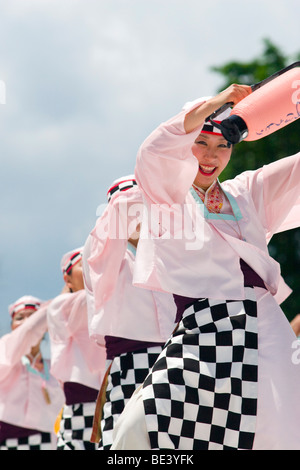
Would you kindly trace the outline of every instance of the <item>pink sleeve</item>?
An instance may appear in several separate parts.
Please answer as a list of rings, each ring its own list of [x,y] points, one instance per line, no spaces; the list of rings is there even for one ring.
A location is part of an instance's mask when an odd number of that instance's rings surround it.
[[[300,215],[300,153],[276,161],[264,166],[260,169],[256,171],[246,171],[234,179],[246,187],[250,192],[259,217],[266,231],[267,242],[275,234],[287,230],[299,227]]]
[[[90,251],[85,253],[88,255],[86,267],[85,275],[89,282],[85,284],[93,294],[95,311],[102,307],[105,302],[109,299],[114,291],[116,282],[118,277],[121,264],[123,260],[127,244],[127,239],[110,238],[108,237],[104,240],[97,236],[97,226],[91,233],[89,244]]]
[[[85,284],[89,297],[93,294],[94,310],[98,311],[110,298],[114,293],[122,263],[126,252],[128,239],[135,229],[141,220],[143,208],[143,201],[140,189],[132,189],[119,194],[117,198],[111,200],[103,214],[97,221],[87,240],[84,250],[83,263],[83,268]]]
[[[13,331],[4,336],[0,340],[0,378],[5,370],[12,367],[19,362],[23,355],[29,354],[32,347],[38,344],[47,330],[47,302],[41,306],[39,310],[29,317],[23,324]]]
[[[183,110],[176,116],[161,125],[151,133],[141,146],[138,153],[135,173],[137,181],[150,203],[167,204],[182,203],[192,184],[197,173],[198,165],[197,160],[193,155],[190,148],[201,130],[202,126],[187,135],[184,129],[184,119],[187,113],[194,108],[199,107],[199,103],[188,110]]]
[[[64,293],[56,297],[50,304],[48,310],[48,328],[51,341],[56,343],[63,342],[67,342],[71,336],[69,325],[69,319],[73,304],[75,299],[74,294],[70,293]]]
[[[300,152],[295,155],[281,159],[273,163],[263,167],[264,196],[264,200],[267,222],[271,235],[287,230],[299,227],[300,217]]]

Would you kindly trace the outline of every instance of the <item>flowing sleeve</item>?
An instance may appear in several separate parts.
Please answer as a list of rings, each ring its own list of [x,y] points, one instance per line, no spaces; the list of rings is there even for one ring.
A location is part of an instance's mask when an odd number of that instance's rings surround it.
[[[187,134],[184,129],[184,119],[187,113],[202,104],[198,102],[193,104],[189,109],[184,109],[178,114],[166,122],[162,123],[158,128],[151,133],[141,146],[138,152],[135,173],[137,181],[145,196],[149,203],[164,204],[170,205],[183,202],[194,180],[198,170],[198,165],[196,157],[191,153],[191,147],[202,128],[203,124],[192,132]]]
[[[250,192],[258,215],[265,229],[267,242],[269,242],[274,234],[299,227],[300,217],[300,153],[287,157],[281,159],[264,166],[258,170],[254,171],[246,171],[235,179],[245,186]]]
[[[273,234],[299,227],[300,217],[300,152],[292,156],[287,157],[270,164],[263,167],[264,201],[267,223],[271,237]]]
[[[39,310],[32,315],[20,326],[16,329],[2,337],[0,340],[0,380],[6,372],[19,362],[23,355],[29,354],[32,347],[38,344],[47,330],[47,307],[48,303],[45,302],[39,309]]]
[[[143,203],[141,193],[139,189],[132,189],[121,194],[111,201],[102,216],[98,219],[85,244],[83,256],[83,269],[85,285],[89,297],[88,304],[93,307],[93,311],[98,311],[111,297],[115,291],[118,278],[127,247],[127,243],[130,236],[135,231],[137,226],[141,221],[143,209]]]
[[[83,289],[76,292],[61,294],[54,299],[49,305],[47,314],[49,334],[52,342],[57,343],[63,343],[67,345],[81,330],[85,330],[87,322],[86,301],[86,291]]]

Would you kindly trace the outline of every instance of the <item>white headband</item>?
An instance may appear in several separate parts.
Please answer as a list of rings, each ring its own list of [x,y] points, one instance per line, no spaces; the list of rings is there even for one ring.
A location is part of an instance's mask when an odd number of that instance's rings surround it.
[[[21,311],[26,310],[32,309],[37,310],[41,305],[41,300],[35,297],[31,296],[24,296],[20,298],[15,302],[9,306],[9,313],[12,317],[17,313]]]
[[[82,259],[82,253],[83,249],[82,247],[75,250],[73,250],[65,254],[62,258],[61,262],[61,266],[62,272],[68,274],[73,267]]]
[[[137,185],[134,175],[130,175],[118,179],[113,182],[111,186],[107,192],[107,197],[109,203],[113,195],[121,191],[125,191],[132,188]]]

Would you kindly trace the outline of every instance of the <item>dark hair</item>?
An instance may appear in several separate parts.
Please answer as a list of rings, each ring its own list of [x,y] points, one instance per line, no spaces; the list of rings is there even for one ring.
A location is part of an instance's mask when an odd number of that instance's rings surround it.
[[[65,272],[66,275],[71,276],[72,274],[72,268],[73,270],[72,266],[68,272]],[[69,288],[71,294],[73,292],[71,288]]]

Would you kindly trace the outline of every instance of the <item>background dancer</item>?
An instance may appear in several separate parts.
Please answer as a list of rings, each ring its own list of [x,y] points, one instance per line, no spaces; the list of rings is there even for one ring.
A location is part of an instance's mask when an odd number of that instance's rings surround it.
[[[54,431],[55,420],[64,402],[64,396],[58,381],[49,373],[50,361],[43,358],[40,347],[42,339],[47,330],[47,302],[43,303],[40,299],[30,295],[26,295],[15,301],[9,308],[12,331],[0,339],[0,450],[56,450],[56,437]]]
[[[97,396],[103,376],[105,361],[105,349],[89,338],[88,325],[86,295],[83,282],[82,265],[82,256],[81,247],[65,254],[61,261],[61,268],[67,292],[60,295],[51,302],[48,308],[48,319],[51,348],[51,372],[62,385],[65,396],[65,400],[59,424],[57,450],[95,450],[95,445],[90,440]]]
[[[140,221],[142,202],[141,194],[132,175],[115,180],[108,191],[108,205],[102,216],[98,220],[86,243],[84,253],[84,276],[88,302],[90,335],[99,342],[105,337],[105,345],[107,352],[107,374],[98,401],[93,439],[97,442],[101,439],[99,449],[109,450],[111,446],[113,429],[125,405],[134,391],[144,380],[162,349],[162,347],[171,334],[175,326],[175,303],[171,295],[136,288],[131,285],[139,234],[136,230]]]

